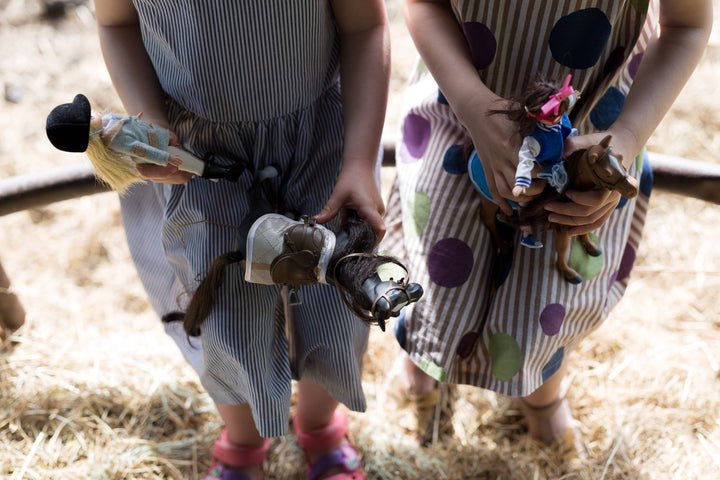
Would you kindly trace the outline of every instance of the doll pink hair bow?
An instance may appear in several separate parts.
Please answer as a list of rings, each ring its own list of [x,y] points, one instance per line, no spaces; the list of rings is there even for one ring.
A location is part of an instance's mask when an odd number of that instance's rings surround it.
[[[561,89],[555,94],[551,95],[546,103],[541,108],[541,114],[537,116],[540,119],[546,119],[550,120],[558,115],[560,104],[561,106],[562,101],[568,98],[575,93],[573,87],[569,84],[573,75],[568,74]],[[550,115],[552,112],[552,118]]]

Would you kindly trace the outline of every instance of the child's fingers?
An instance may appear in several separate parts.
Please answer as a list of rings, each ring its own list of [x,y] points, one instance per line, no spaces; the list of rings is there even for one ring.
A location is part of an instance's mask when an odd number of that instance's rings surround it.
[[[180,171],[177,166],[170,164],[166,166],[163,166],[151,164],[136,164],[136,169],[140,177],[157,183],[176,184],[180,184],[188,182],[193,176],[193,174],[188,172]]]

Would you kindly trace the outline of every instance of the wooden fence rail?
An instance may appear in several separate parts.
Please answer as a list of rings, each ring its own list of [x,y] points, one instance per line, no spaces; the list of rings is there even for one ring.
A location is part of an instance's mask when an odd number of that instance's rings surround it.
[[[0,180],[0,216],[9,214],[83,196],[110,191],[107,187],[95,180],[91,164],[87,162],[67,167],[60,167],[39,173],[20,175]],[[705,201],[714,204],[720,204],[720,164],[698,161],[655,153],[649,155],[654,177],[654,190],[664,191]],[[14,330],[23,324],[25,313],[19,301],[9,288],[11,283],[0,264],[0,340],[5,338],[8,332]],[[393,166],[395,160],[394,141],[384,141],[383,166]]]

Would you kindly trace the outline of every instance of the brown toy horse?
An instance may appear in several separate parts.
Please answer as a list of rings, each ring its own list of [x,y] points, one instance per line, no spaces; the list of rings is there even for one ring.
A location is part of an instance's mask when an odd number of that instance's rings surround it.
[[[638,194],[638,184],[636,179],[628,175],[622,164],[620,155],[613,155],[610,146],[611,136],[607,135],[599,144],[584,150],[575,151],[564,161],[569,181],[561,192],[557,192],[554,188],[548,187],[540,194],[510,217],[503,214],[495,203],[483,197],[481,215],[483,223],[489,228],[495,246],[506,254],[508,246],[502,239],[495,222],[496,218],[512,226],[530,225],[535,233],[552,228],[556,238],[557,267],[569,282],[575,284],[581,283],[583,279],[568,263],[566,257],[570,243],[569,226],[548,222],[549,213],[543,208],[548,202],[566,199],[565,191],[570,190],[588,191],[595,189],[605,189],[617,191],[625,198],[630,199]],[[577,236],[585,251],[592,256],[599,256],[602,251],[591,239],[589,233]]]

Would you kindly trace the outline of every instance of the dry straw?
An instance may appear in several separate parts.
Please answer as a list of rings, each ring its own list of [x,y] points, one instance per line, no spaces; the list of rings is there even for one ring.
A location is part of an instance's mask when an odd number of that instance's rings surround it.
[[[608,319],[572,356],[567,393],[590,457],[584,465],[564,465],[552,449],[542,449],[527,440],[522,420],[509,399],[468,387],[458,388],[453,419],[455,434],[424,450],[415,446],[401,426],[409,410],[390,409],[378,401],[379,388],[397,350],[390,333],[372,332],[364,379],[369,403],[368,413],[350,415],[351,430],[366,464],[369,479],[436,480],[485,479],[720,479],[720,301],[720,248],[720,210],[698,201],[655,192],[652,196],[644,240],[627,294]],[[0,477],[4,479],[202,479],[210,462],[210,449],[222,426],[211,401],[150,310],[129,258],[122,232],[115,194],[102,194],[0,218],[0,258],[28,312],[27,324],[0,350]],[[99,55],[90,6],[71,8],[65,21],[51,22],[39,18],[39,2],[0,0],[0,43],[9,55],[0,56],[4,84],[22,86],[25,95],[20,103],[5,103],[0,112],[0,176],[28,173],[82,160],[55,152],[43,137],[44,116],[61,99],[71,98],[79,85],[93,98],[106,99],[106,108],[119,108]],[[651,141],[650,149],[706,161],[718,161],[720,114],[709,99],[719,99],[720,53],[716,39],[681,99]],[[273,441],[266,469],[268,479],[304,479],[303,457],[292,434]],[[397,50],[408,46],[395,1],[389,1]],[[402,72],[410,66],[407,53],[397,52],[393,87],[402,88]],[[390,122],[396,121],[399,91],[392,92]]]

